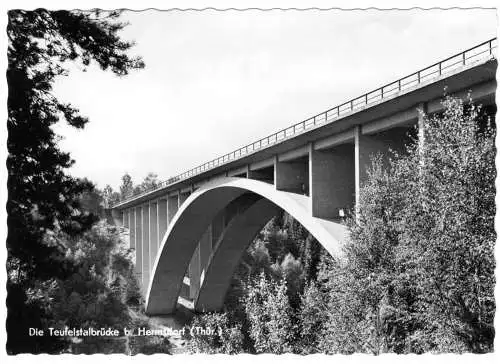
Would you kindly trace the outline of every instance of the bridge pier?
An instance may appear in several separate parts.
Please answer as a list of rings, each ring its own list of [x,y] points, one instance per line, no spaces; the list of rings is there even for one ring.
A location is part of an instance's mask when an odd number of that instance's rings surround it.
[[[135,208],[135,241],[136,263],[136,274],[138,282],[142,285],[142,256],[143,242],[142,237],[143,239],[142,232],[142,208],[143,207],[139,206]]]
[[[309,159],[310,199],[312,216],[327,219],[338,220],[345,216],[348,210],[353,208],[355,190],[354,185],[355,179],[354,164],[354,149],[352,144],[345,144],[336,146],[329,150],[315,150],[311,142],[309,152]]]
[[[129,229],[129,212],[128,210],[124,210],[123,213],[123,226],[127,229]]]
[[[199,246],[200,266],[200,285],[202,284],[205,277],[206,271],[207,266],[209,261],[209,258],[212,252],[212,223],[205,232],[200,242]],[[198,287],[196,294],[198,293],[200,287]],[[193,298],[196,296],[194,294]]]
[[[189,191],[185,192],[179,191],[178,198],[178,207],[180,207],[189,196],[191,192]]]
[[[129,246],[132,250],[136,248],[135,237],[135,210],[136,209],[132,208],[127,211],[129,211],[128,216],[129,214]]]
[[[178,209],[179,205],[179,196],[176,194],[172,195],[169,195],[167,199],[168,199],[167,214],[167,222],[169,226]]]
[[[154,263],[155,258],[158,250],[158,201],[154,201],[149,204],[149,250],[148,265],[149,269],[148,270],[148,274],[151,275]],[[149,279],[148,282],[149,285]]]
[[[150,251],[149,247],[150,239],[149,231],[150,227],[149,220],[149,204],[142,205],[142,285],[145,292],[149,283],[149,255]]]
[[[157,227],[158,233],[158,248],[159,248],[162,242],[162,240],[167,230],[168,226],[168,220],[167,216],[168,212],[167,203],[167,198],[160,198],[157,203],[158,209],[158,229]]]

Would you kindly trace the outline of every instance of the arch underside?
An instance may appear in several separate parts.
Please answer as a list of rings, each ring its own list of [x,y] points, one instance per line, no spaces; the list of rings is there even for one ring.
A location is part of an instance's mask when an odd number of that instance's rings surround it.
[[[345,226],[332,221],[311,217],[309,197],[289,192],[279,191],[272,185],[264,182],[243,178],[227,177],[205,184],[190,195],[173,218],[162,240],[153,268],[146,297],[146,313],[151,315],[168,314],[175,310],[184,275],[200,239],[217,214],[231,203],[239,205],[238,212],[225,227],[216,243],[203,276],[198,293],[194,300],[195,311],[215,311],[221,309],[233,274],[245,250],[265,224],[282,209],[289,213],[305,227],[332,256],[341,255],[341,242],[345,240],[347,233]]]

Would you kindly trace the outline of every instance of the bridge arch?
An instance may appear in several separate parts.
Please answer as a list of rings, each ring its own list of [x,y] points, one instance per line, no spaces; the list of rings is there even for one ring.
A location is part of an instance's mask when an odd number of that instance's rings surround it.
[[[219,308],[223,299],[233,272],[243,251],[264,224],[281,208],[298,220],[332,256],[341,256],[341,243],[346,237],[347,232],[345,226],[335,222],[312,217],[309,197],[293,193],[276,190],[274,185],[252,179],[227,177],[206,183],[190,195],[180,207],[170,224],[162,240],[154,265],[146,296],[146,314],[166,314],[174,312],[184,276],[192,256],[203,234],[216,215],[232,201],[246,194],[254,196],[254,202],[228,224],[216,245],[208,266],[202,286],[195,300],[195,309],[209,311]],[[240,239],[235,239],[238,230]],[[231,258],[228,263],[227,258]]]

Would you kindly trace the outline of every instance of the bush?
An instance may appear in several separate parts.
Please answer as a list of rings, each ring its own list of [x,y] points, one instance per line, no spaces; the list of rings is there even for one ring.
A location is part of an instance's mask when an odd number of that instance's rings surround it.
[[[189,340],[188,350],[193,353],[201,353],[214,354],[218,353],[225,354],[237,354],[243,352],[244,334],[243,336],[241,325],[235,324],[230,324],[230,320],[227,313],[210,313],[197,316],[196,315],[191,324],[192,328],[197,328],[213,330],[213,334],[202,334],[194,331]]]
[[[273,281],[268,281],[263,272],[258,279],[250,283],[247,288],[247,294],[243,300],[249,324],[249,335],[253,342],[254,349],[258,353],[271,353],[280,354],[292,351],[291,340],[295,329],[292,323],[292,313],[289,300],[286,294],[287,288],[286,281],[282,280],[277,283]]]

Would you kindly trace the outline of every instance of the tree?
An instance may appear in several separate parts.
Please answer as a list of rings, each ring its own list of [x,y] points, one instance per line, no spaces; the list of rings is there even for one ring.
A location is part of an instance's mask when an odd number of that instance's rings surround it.
[[[287,288],[285,279],[278,282],[266,279],[263,271],[258,278],[250,282],[246,295],[243,299],[249,325],[249,335],[253,342],[254,350],[258,353],[271,353],[280,354],[292,351],[291,341],[294,329],[291,317],[292,313],[289,300],[286,294]]]
[[[301,305],[299,313],[300,331],[300,349],[302,354],[311,354],[320,352],[320,343],[322,343],[324,339],[325,325],[328,319],[327,295],[319,289],[318,285],[313,282],[304,288],[304,292],[301,298]]]
[[[103,207],[103,199],[101,191],[96,188],[89,191],[84,191],[81,195],[80,200],[81,210],[88,212],[93,215],[101,217],[104,215]]]
[[[120,187],[120,196],[121,200],[123,200],[129,197],[133,194],[134,190],[134,185],[131,176],[127,173],[125,173],[122,177],[122,183]]]
[[[119,202],[121,197],[120,193],[114,191],[110,185],[106,185],[102,193],[102,198],[104,202],[104,206],[105,208],[109,208],[114,204]]]
[[[304,269],[299,259],[297,259],[289,252],[283,259],[280,265],[273,265],[280,276],[286,281],[287,285],[287,294],[293,307],[299,306],[300,302],[300,296],[304,288]]]
[[[240,324],[230,324],[231,320],[228,313],[211,313],[195,316],[191,324],[193,329],[189,344],[189,351],[193,353],[201,353],[214,354],[218,353],[225,354],[237,354],[243,352],[243,341],[244,339]],[[211,330],[209,334],[201,334],[197,332],[198,329]]]
[[[381,158],[375,158],[366,184],[362,187],[357,218],[349,221],[350,240],[345,247],[345,260],[330,262],[327,268],[320,269],[319,279],[325,282],[330,296],[328,306],[329,317],[326,323],[323,346],[334,352],[397,352],[488,352],[493,349],[495,304],[494,297],[494,245],[496,238],[494,228],[495,202],[495,164],[494,127],[488,115],[469,101],[465,103],[458,99],[447,96],[443,102],[444,113],[424,118],[423,140],[410,143],[403,155],[394,154],[389,163],[382,163]]]
[[[8,12],[7,34],[9,38],[7,79],[8,83],[8,137],[7,146],[8,192],[7,211],[8,215],[7,258],[8,275],[7,318],[7,349],[9,353],[30,352],[57,352],[64,344],[52,338],[28,336],[28,327],[45,327],[50,320],[51,315],[48,307],[42,307],[34,297],[29,297],[30,289],[55,277],[63,279],[71,275],[75,268],[65,256],[65,245],[57,240],[46,241],[46,232],[58,230],[73,236],[86,230],[97,220],[94,216],[80,209],[79,195],[93,189],[93,184],[65,175],[65,169],[74,164],[68,153],[59,150],[56,136],[50,127],[62,118],[70,125],[82,129],[88,121],[71,105],[60,102],[51,92],[55,77],[67,75],[66,61],[78,62],[85,70],[93,60],[104,70],[108,69],[120,76],[126,75],[129,70],[141,68],[145,65],[139,58],[131,58],[125,53],[131,48],[132,43],[122,41],[117,34],[126,24],[115,21],[121,12],[79,11],[50,11],[38,9],[34,11],[14,10]]]
[[[144,191],[150,190],[156,188],[158,185],[158,176],[156,173],[150,172],[149,172],[142,183],[141,184],[141,189]]]
[[[342,260],[324,256],[317,276],[327,290],[329,296],[327,306],[328,318],[325,324],[323,338],[319,345],[329,353],[351,353],[360,352],[378,354],[382,352],[396,352],[400,353],[404,350],[393,343],[392,332],[408,332],[399,317],[386,317],[384,312],[388,312],[387,298],[394,302],[400,293],[403,297],[405,293],[394,289],[400,281],[395,251],[398,241],[397,224],[395,218],[398,208],[398,189],[383,168],[383,164],[381,158],[375,158],[368,179],[361,192],[357,219],[352,219],[349,224],[350,238],[344,245],[345,256]],[[406,308],[401,304],[397,307],[400,312]]]
[[[131,177],[127,174],[123,176],[123,181],[122,188],[123,186],[122,200],[133,195],[139,194],[143,192],[151,190],[156,188],[159,184],[157,174],[150,172],[144,179],[142,183],[134,186]]]
[[[424,148],[418,153],[417,147],[411,148],[408,156],[395,165],[395,175],[406,182],[407,192],[405,196],[406,209],[402,210],[401,223],[405,228],[401,233],[401,246],[412,253],[405,266],[418,266],[417,277],[421,317],[426,325],[417,331],[414,335],[428,338],[419,343],[424,350],[488,352],[493,350],[494,329],[493,322],[495,309],[494,290],[495,281],[494,270],[495,266],[494,251],[496,236],[494,227],[495,205],[495,135],[494,120],[480,107],[475,106],[470,99],[465,102],[448,96],[443,102],[444,112],[440,115],[425,118],[424,129]],[[417,175],[411,168],[419,170]]]

